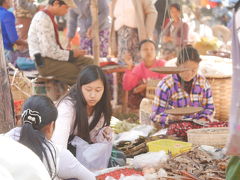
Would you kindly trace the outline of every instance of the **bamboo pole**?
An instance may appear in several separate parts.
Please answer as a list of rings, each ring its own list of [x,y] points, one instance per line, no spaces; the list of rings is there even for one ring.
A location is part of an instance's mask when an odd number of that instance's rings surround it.
[[[14,127],[14,121],[13,104],[8,75],[6,66],[6,62],[4,54],[4,50],[3,46],[2,35],[1,26],[0,28],[0,133],[4,133]]]
[[[99,29],[98,12],[98,0],[91,0],[91,5],[90,5],[92,21],[92,31],[93,37],[92,42],[93,42],[92,44],[93,54],[96,66],[97,65],[99,64],[100,51],[99,48]]]

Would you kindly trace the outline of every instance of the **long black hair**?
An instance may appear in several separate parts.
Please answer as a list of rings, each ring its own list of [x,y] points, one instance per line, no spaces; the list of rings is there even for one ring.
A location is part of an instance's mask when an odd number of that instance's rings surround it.
[[[201,60],[200,56],[197,50],[195,48],[194,49],[192,45],[187,45],[181,49],[178,55],[177,60],[177,64],[176,62],[177,66],[178,66],[188,61],[193,61],[197,63],[199,63]]]
[[[139,50],[141,50],[141,46],[142,48],[143,44],[148,43],[152,43],[154,46],[156,51],[157,47],[154,41],[153,41],[149,39],[145,39],[145,40],[140,41],[139,46]]]
[[[169,6],[169,10],[172,8],[174,8],[178,10],[180,13],[181,11],[181,6],[177,3],[173,3]]]
[[[58,114],[57,109],[51,99],[46,96],[35,95],[27,99],[23,106],[22,120],[23,124],[21,131],[20,138],[19,142],[23,144],[29,148],[34,152],[36,153],[39,158],[43,161],[45,159],[48,165],[48,169],[51,176],[52,178],[55,172],[52,172],[51,163],[50,158],[52,158],[55,168],[56,168],[55,157],[55,152],[52,152],[53,148],[55,150],[53,146],[51,147],[50,148],[51,144],[47,142],[45,136],[40,130],[52,122],[55,122]],[[49,153],[46,152],[46,148],[48,148],[51,155],[51,157],[49,157]]]
[[[64,99],[69,97],[70,101],[72,101],[75,107],[76,111],[76,117],[73,130],[77,128],[77,135],[84,140],[90,143],[91,143],[89,132],[96,126],[100,119],[103,114],[104,118],[104,126],[106,126],[110,125],[110,121],[112,113],[112,110],[110,102],[110,97],[109,86],[105,75],[101,69],[101,68],[95,65],[89,65],[82,70],[77,79],[77,81],[75,85],[71,88],[69,92]],[[104,86],[104,91],[102,96],[99,102],[95,105],[94,110],[94,114],[93,121],[92,121],[89,126],[88,120],[87,109],[87,103],[83,95],[82,90],[82,86],[90,83],[97,80],[101,80]]]

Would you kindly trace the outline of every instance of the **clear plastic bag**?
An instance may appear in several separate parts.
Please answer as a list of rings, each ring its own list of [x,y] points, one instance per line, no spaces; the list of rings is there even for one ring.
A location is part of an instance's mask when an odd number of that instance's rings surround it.
[[[149,153],[139,155],[134,157],[133,162],[134,168],[141,168],[139,169],[148,168],[157,168],[161,167],[162,164],[167,161],[168,157],[164,151],[161,151],[157,152],[147,152]]]
[[[81,163],[88,169],[93,171],[106,168],[108,167],[108,165],[112,150],[112,143],[105,143],[107,142],[102,143],[98,143],[90,144],[79,137],[77,136],[75,136],[71,142],[70,142],[72,146],[76,147],[76,157],[79,161]]]

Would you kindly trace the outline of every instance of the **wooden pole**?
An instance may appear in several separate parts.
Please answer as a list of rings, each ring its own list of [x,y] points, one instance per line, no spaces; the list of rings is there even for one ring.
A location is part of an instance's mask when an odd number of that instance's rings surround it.
[[[98,12],[98,0],[91,0],[91,5],[90,5],[92,21],[92,31],[93,37],[92,42],[93,42],[92,44],[93,54],[96,66],[97,65],[99,64],[100,51],[99,48],[99,29]]]
[[[12,97],[11,93],[9,80],[6,66],[6,62],[4,54],[4,50],[2,38],[2,34],[1,27],[0,28],[0,133],[4,133],[8,131],[14,127],[14,117],[13,108]]]

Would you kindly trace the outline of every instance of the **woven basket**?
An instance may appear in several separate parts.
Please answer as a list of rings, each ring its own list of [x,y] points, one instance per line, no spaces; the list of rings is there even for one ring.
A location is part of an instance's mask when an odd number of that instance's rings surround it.
[[[146,93],[146,97],[150,99],[154,99],[155,95],[155,91],[158,84],[160,80],[148,80],[147,83]]]
[[[15,100],[25,100],[32,95],[32,85],[31,81],[19,73],[15,76],[9,76],[11,87],[11,89],[14,101]]]
[[[215,109],[216,114],[215,114],[214,118],[221,121],[225,121],[229,119],[229,115],[231,100],[231,94],[232,88],[231,77],[207,77],[207,79],[211,87],[212,92],[213,96],[214,103]]]
[[[227,141],[229,131],[227,127],[220,127],[216,128],[210,128],[192,129],[187,131],[188,141],[189,142],[195,145],[205,145],[221,147],[225,146],[225,145]]]

